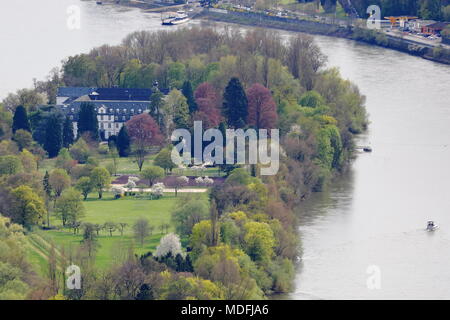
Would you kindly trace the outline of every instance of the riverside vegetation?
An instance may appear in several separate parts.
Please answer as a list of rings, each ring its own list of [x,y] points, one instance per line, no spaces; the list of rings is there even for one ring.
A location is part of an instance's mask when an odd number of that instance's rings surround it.
[[[311,192],[320,192],[334,175],[338,175],[351,161],[354,148],[354,136],[366,129],[367,121],[363,97],[354,84],[340,77],[338,70],[325,68],[326,60],[310,36],[296,35],[284,42],[276,32],[256,30],[245,33],[230,28],[220,33],[210,28],[191,28],[174,31],[135,32],[124,39],[121,45],[96,47],[90,53],[73,56],[65,60],[60,71],[54,70],[46,81],[36,82],[35,88],[20,90],[4,99],[0,111],[0,236],[0,299],[263,299],[274,293],[289,292],[292,288],[295,262],[301,250],[294,211]],[[223,176],[220,185],[207,177],[195,180],[209,188],[208,194],[164,194],[161,182],[165,176],[175,178],[177,189],[186,185],[186,169],[177,169],[171,161],[169,135],[174,128],[190,128],[194,120],[200,120],[208,128],[280,128],[282,154],[279,173],[274,176],[259,176],[259,166],[222,166],[208,169],[201,175]],[[57,86],[69,86],[150,88],[156,80],[161,88],[171,88],[165,100],[158,90],[153,93],[149,113],[137,115],[128,121],[117,137],[110,138],[107,144],[99,144],[99,134],[94,107],[86,103],[80,112],[78,137],[73,137],[68,120],[54,105]],[[71,264],[79,265],[82,271],[82,289],[69,291],[65,286],[65,269]],[[111,179],[118,172],[135,174],[124,188],[110,187]],[[139,134],[151,131],[152,136]]]

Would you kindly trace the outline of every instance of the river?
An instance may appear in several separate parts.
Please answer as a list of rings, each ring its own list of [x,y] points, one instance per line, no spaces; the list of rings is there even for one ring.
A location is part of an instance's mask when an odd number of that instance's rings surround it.
[[[298,208],[303,255],[295,282],[297,288],[288,298],[297,299],[435,299],[450,298],[450,197],[448,185],[450,181],[450,66],[442,65],[394,51],[360,44],[347,40],[316,36],[316,40],[329,59],[328,65],[340,68],[342,75],[356,83],[367,98],[367,108],[370,115],[370,131],[360,138],[359,144],[372,146],[374,152],[359,154],[350,171],[335,181],[327,191],[313,196]],[[118,44],[126,34],[139,29],[152,30],[161,28],[158,14],[145,14],[138,10],[71,0],[17,0],[0,2],[0,29],[1,57],[0,98],[19,88],[31,86],[33,78],[41,79],[64,58],[102,44]],[[77,4],[81,9],[81,29],[72,31],[67,28],[67,7]],[[434,233],[424,232],[425,222],[430,219],[437,221],[441,228]],[[190,24],[201,23],[193,20]]]

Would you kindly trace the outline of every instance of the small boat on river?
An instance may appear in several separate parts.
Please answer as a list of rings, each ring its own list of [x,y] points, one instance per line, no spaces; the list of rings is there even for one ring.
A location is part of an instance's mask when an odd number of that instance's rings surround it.
[[[428,221],[427,224],[426,230],[429,231],[434,231],[439,228],[438,227],[434,222],[435,221]]]
[[[183,11],[178,11],[176,14],[170,13],[163,18],[162,19],[162,25],[176,25],[184,23],[189,21],[190,19],[188,15]]]

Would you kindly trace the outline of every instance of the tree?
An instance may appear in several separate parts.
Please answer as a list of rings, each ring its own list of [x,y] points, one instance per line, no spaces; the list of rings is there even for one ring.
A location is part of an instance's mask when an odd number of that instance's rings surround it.
[[[93,188],[93,185],[90,178],[88,177],[80,177],[75,187],[78,191],[80,191],[84,198],[85,201],[90,192],[92,192]]]
[[[322,96],[316,91],[312,90],[307,92],[302,95],[299,102],[301,106],[303,106],[312,108],[316,108],[320,107],[324,105],[324,100]]]
[[[242,85],[238,78],[232,77],[224,91],[223,102],[223,111],[225,116],[227,120],[228,125],[234,128],[241,128],[245,126],[248,115],[248,102],[246,94]]]
[[[298,35],[290,39],[287,50],[286,58],[286,64],[294,77],[300,80],[301,85],[308,90],[313,90],[317,76],[317,71],[326,63],[326,57],[321,52],[320,48],[315,44],[314,40],[311,36],[303,35]]]
[[[198,99],[207,99],[211,100],[213,104],[218,105],[218,101],[219,99],[217,93],[215,89],[210,83],[206,82],[204,82],[199,85],[195,91],[194,96],[196,101],[198,101]]]
[[[422,19],[430,19],[439,20],[441,17],[441,1],[439,0],[423,0],[425,1],[421,1],[419,12],[420,15]]]
[[[134,154],[136,158],[139,170],[141,171],[146,156],[148,152],[149,147],[161,144],[163,138],[161,134],[158,126],[154,119],[147,113],[143,113],[133,117],[126,123],[127,129],[132,141]]]
[[[122,126],[119,132],[117,139],[117,147],[120,157],[128,157],[130,150],[130,139],[125,125],[123,126]]]
[[[154,164],[164,169],[166,173],[166,175],[169,171],[171,172],[173,168],[176,168],[176,164],[172,161],[171,152],[172,151],[168,148],[164,148],[157,154],[154,160]]]
[[[81,137],[77,140],[77,141],[70,149],[70,153],[74,159],[78,161],[80,163],[86,163],[91,154],[89,147],[85,140]]]
[[[92,170],[90,177],[91,182],[94,189],[98,191],[99,199],[101,199],[103,194],[103,189],[108,187],[110,183],[111,179],[109,172],[104,168],[100,167],[97,167]]]
[[[49,182],[51,187],[54,192],[56,198],[60,197],[63,191],[70,186],[71,182],[70,176],[67,173],[64,169],[55,169],[51,171],[49,178]]]
[[[199,222],[208,218],[208,207],[204,201],[197,197],[186,197],[184,196],[177,202],[174,209],[171,214],[171,219],[176,228],[176,232],[182,236],[188,236],[191,234],[193,226]]]
[[[13,137],[13,139],[17,144],[18,148],[19,146],[19,151],[21,151],[24,149],[30,149],[32,146],[34,141],[30,132],[22,129],[17,129]]]
[[[25,228],[30,229],[34,225],[42,222],[44,216],[46,212],[45,206],[44,202],[40,196],[36,193],[28,186],[22,185],[12,190],[10,194],[11,196],[11,210],[10,215],[13,221],[24,226]]]
[[[37,164],[36,157],[32,154],[27,149],[23,149],[19,156],[20,159],[25,172],[32,172],[36,170],[37,170]]]
[[[92,139],[97,140],[99,139],[98,124],[97,113],[95,107],[92,103],[81,103],[78,115],[78,120],[77,124],[78,134],[80,136],[84,133],[89,133]]]
[[[19,157],[12,155],[7,155],[5,156],[0,156],[0,175],[12,175],[22,171],[23,168],[22,163]]]
[[[157,89],[155,90],[154,90],[150,98],[150,114],[152,117],[157,123],[159,127],[163,127],[162,111],[164,104],[164,94]]]
[[[172,130],[178,128],[189,128],[189,109],[186,98],[179,90],[173,88],[165,100],[162,111],[163,116],[164,120],[164,130],[167,136],[169,136]]]
[[[267,223],[250,221],[252,222],[247,222],[244,226],[246,232],[244,238],[244,246],[245,250],[250,257],[255,261],[263,263],[269,262],[273,254],[273,249],[275,246],[275,240],[273,232],[270,227]]]
[[[192,114],[196,111],[197,111],[197,105],[194,96],[192,85],[190,81],[185,81],[183,84],[182,88],[182,92],[186,99],[187,103],[189,107],[189,113]]]
[[[108,233],[109,231],[110,236],[112,236],[112,234],[117,228],[118,227],[116,223],[109,221],[104,223],[103,227]]]
[[[28,285],[30,272],[29,271],[30,266],[27,262],[28,240],[24,234],[23,227],[17,224],[12,223],[10,219],[0,215],[0,280],[0,300],[22,300],[26,299],[30,289]]]
[[[62,124],[58,115],[56,114],[51,114],[46,121],[45,130],[44,137],[45,135],[43,146],[46,151],[47,151],[49,158],[53,158],[57,156],[62,146],[63,141],[62,136]]]
[[[71,155],[68,150],[69,149],[63,148],[62,148],[59,153],[57,159],[56,157],[55,167],[64,169],[70,174],[73,169],[77,164],[77,161],[73,159]]]
[[[43,187],[44,191],[48,198],[50,198],[52,193],[52,188],[49,181],[49,172],[46,170],[43,180]]]
[[[116,224],[118,229],[120,230],[121,236],[123,236],[124,229],[129,225],[126,223],[120,222],[122,223],[118,223]]]
[[[68,118],[70,117],[66,117],[63,126],[63,134],[62,132],[63,147],[68,148],[73,144],[75,139],[74,136],[73,126],[72,121]]]
[[[161,238],[160,243],[157,247],[155,255],[157,257],[164,257],[169,253],[173,256],[175,256],[182,253],[181,246],[181,244],[179,236],[173,233],[170,233]]]
[[[151,166],[144,169],[141,174],[142,178],[148,180],[150,188],[156,181],[156,180],[161,178],[164,177],[164,169],[158,166]]]
[[[222,119],[221,112],[217,106],[213,99],[205,98],[197,98],[198,111],[193,114],[194,121],[202,121],[203,128],[212,128],[216,127],[221,123]]]
[[[82,243],[84,248],[88,251],[88,255],[90,258],[97,248],[98,244],[97,238],[98,236],[98,231],[97,226],[91,223],[84,223],[82,224],[83,232]]]
[[[22,106],[18,106],[15,111],[13,118],[12,129],[13,134],[18,130],[22,129],[26,131],[31,132],[30,125],[26,109]]]
[[[117,149],[115,145],[114,146],[110,146],[109,149],[108,154],[109,156],[112,160],[110,173],[115,176],[117,174],[118,166],[118,160],[119,154]]]
[[[149,222],[148,220],[144,218],[140,218],[134,223],[133,228],[134,236],[140,243],[142,247],[143,245],[145,240],[150,234]]]
[[[81,199],[78,191],[72,188],[71,188],[64,191],[60,197],[56,200],[55,207],[55,216],[62,221],[64,227],[68,223],[70,224],[78,222],[85,214],[85,209]]]
[[[175,194],[176,198],[177,197],[179,188],[180,188],[188,184],[189,180],[190,179],[185,176],[179,176],[178,178],[177,176],[174,182]]]
[[[276,105],[269,90],[260,84],[256,83],[250,87],[247,91],[248,103],[248,117],[247,121],[249,125],[253,126],[256,130],[263,129],[271,129],[275,128],[278,118],[277,114]]]

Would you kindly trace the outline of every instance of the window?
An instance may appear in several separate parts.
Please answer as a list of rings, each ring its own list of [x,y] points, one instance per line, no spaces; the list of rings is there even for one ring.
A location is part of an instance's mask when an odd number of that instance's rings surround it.
[[[138,112],[139,114],[142,113],[142,109],[139,109]]]
[[[119,123],[116,123],[116,128],[119,128]]]
[[[126,116],[123,116],[122,119],[123,120],[125,121],[126,120]]]
[[[108,123],[108,128],[111,129],[111,123]]]

